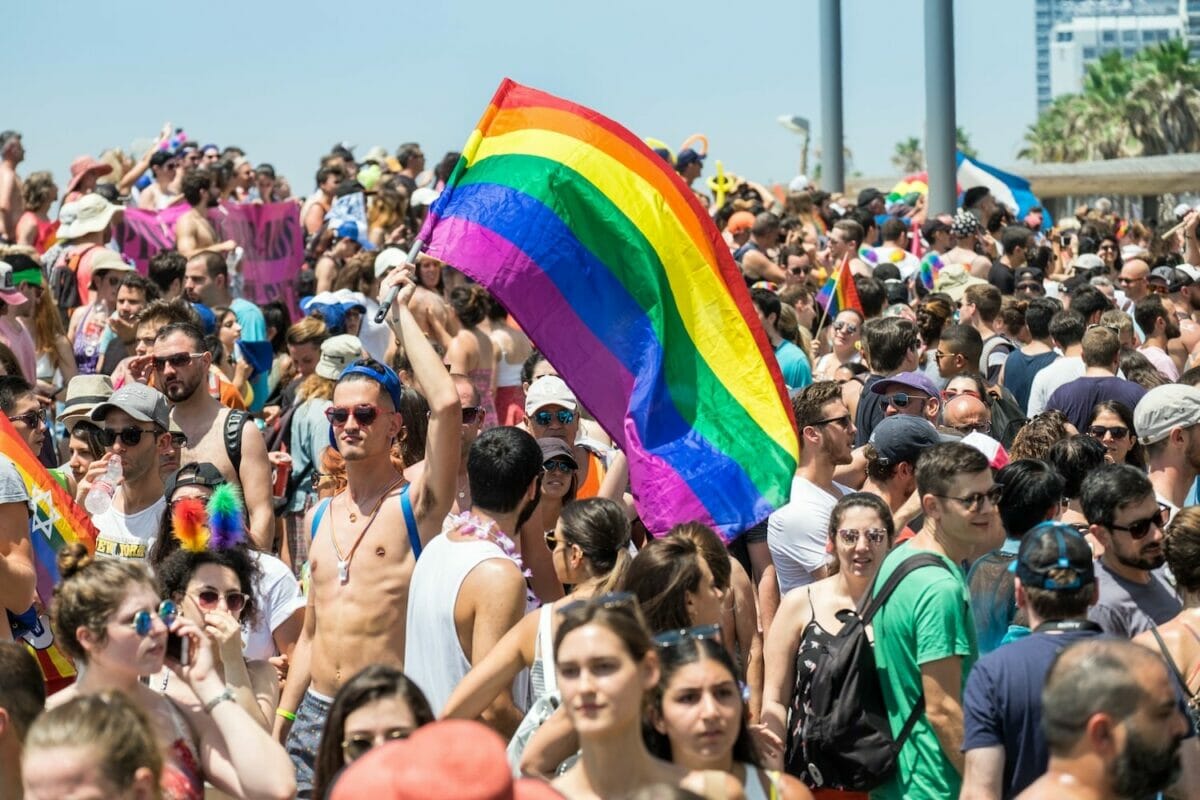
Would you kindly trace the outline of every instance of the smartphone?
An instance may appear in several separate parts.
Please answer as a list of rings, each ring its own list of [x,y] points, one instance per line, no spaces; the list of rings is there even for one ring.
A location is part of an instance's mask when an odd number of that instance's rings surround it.
[[[180,664],[186,666],[189,662],[189,640],[185,637],[172,633],[168,633],[166,648],[166,656]]]

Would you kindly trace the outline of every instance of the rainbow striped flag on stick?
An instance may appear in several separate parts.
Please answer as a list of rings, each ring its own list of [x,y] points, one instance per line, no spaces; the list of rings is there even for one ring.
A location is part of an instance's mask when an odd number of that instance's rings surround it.
[[[863,309],[849,265],[848,255],[833,272],[816,297],[816,301],[824,310],[823,317],[832,320],[842,311],[849,309],[854,309],[863,315]]]
[[[797,433],[777,363],[752,306],[744,280],[713,223],[672,168],[629,131],[592,110],[506,80],[499,86],[419,235],[430,253],[482,283],[503,303],[629,458],[631,482],[640,516],[651,531],[661,534],[680,521],[701,520],[730,540],[786,502],[798,457]]]
[[[0,414],[0,452],[13,463],[21,477],[32,500],[32,511],[29,534],[33,549],[37,574],[37,596],[34,606],[21,615],[8,614],[14,637],[25,641],[38,660],[50,693],[72,683],[76,672],[72,663],[55,643],[49,620],[49,611],[55,587],[61,579],[56,564],[58,550],[70,543],[81,542],[90,550],[94,550],[97,532],[90,519],[40,462],[6,418]]]

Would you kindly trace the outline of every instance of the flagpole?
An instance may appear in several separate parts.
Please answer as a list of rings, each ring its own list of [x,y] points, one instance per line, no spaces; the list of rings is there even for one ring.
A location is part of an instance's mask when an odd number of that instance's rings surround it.
[[[845,255],[841,264],[835,271],[834,276],[833,293],[836,294],[838,283],[841,277],[844,268],[848,268],[849,256]],[[829,306],[832,302],[833,294],[831,294],[830,301],[823,306],[822,315],[818,325],[817,332],[818,336],[828,316],[828,310]]]
[[[398,295],[402,285],[397,283],[389,292],[380,306],[374,318],[376,324],[381,324],[386,318],[392,304]],[[415,265],[415,261],[426,243],[422,239],[418,237],[414,241],[406,257],[405,265]]]

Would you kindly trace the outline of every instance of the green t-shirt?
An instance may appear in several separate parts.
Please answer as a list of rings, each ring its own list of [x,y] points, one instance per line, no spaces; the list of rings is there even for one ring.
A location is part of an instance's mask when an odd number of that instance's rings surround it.
[[[922,694],[920,665],[952,656],[962,656],[962,687],[966,685],[967,676],[978,655],[975,629],[969,605],[969,589],[961,569],[947,558],[948,570],[932,566],[920,568],[905,578],[873,620],[875,658],[893,736],[897,735]],[[871,800],[918,800],[959,797],[962,777],[945,756],[936,735],[925,714],[920,715],[900,752],[896,776],[870,794]],[[921,550],[904,543],[887,556],[881,567],[876,586],[881,586],[903,560]]]

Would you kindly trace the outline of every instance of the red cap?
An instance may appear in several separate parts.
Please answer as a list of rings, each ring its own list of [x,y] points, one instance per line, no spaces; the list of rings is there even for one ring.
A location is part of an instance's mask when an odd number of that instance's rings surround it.
[[[478,722],[461,720],[444,720],[421,727],[406,740],[391,742],[373,749],[357,760],[338,777],[332,789],[331,800],[426,800],[433,797],[452,797],[458,800],[563,800],[562,796],[543,781],[532,779],[513,780],[503,741],[495,732]]]

